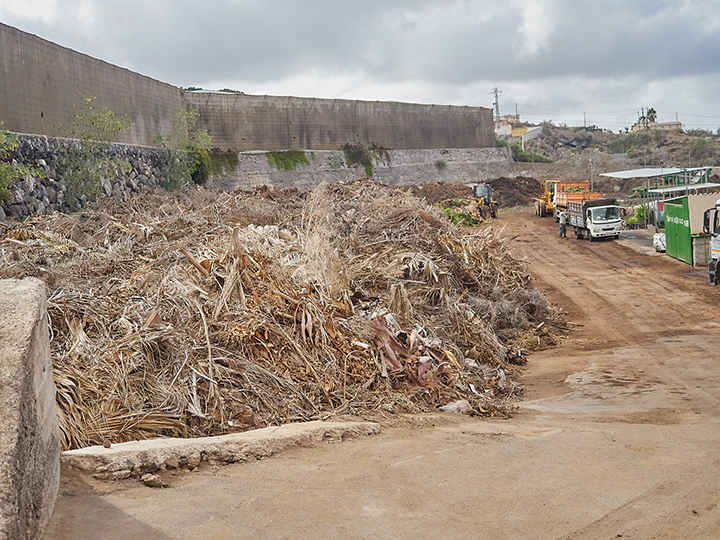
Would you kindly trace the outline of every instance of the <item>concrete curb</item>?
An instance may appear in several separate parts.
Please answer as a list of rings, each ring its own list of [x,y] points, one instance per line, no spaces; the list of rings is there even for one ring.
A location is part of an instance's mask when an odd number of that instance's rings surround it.
[[[368,422],[314,422],[290,424],[222,436],[191,439],[180,439],[174,438],[137,441],[116,444],[109,448],[97,446],[62,452],[61,460],[65,464],[86,471],[93,471],[97,479],[121,479],[167,469],[187,468],[192,470],[203,461],[224,464],[251,461],[273,455],[292,447],[309,446],[323,441],[338,442],[354,437],[375,435],[380,432],[379,424]]]
[[[34,278],[0,280],[0,409],[3,413],[0,417],[0,539],[27,539],[38,538],[52,513],[60,482],[60,436],[51,359],[44,282]]]

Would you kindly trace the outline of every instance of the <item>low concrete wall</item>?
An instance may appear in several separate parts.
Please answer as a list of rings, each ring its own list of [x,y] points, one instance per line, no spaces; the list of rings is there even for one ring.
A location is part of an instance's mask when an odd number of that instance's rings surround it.
[[[30,539],[39,537],[52,512],[59,486],[60,468],[60,441],[54,381],[51,361],[44,282],[33,278],[0,280],[0,409],[2,413],[0,419],[0,539]]]
[[[475,183],[510,175],[511,169],[506,150],[502,148],[470,148],[465,149],[409,150],[392,150],[384,153],[384,158],[375,163],[373,178],[390,186],[419,185],[430,182]],[[239,189],[248,190],[260,185],[271,185],[277,188],[296,187],[302,189],[313,188],[320,184],[367,176],[363,167],[347,167],[342,151],[305,151],[309,164],[300,166],[294,171],[288,172],[275,169],[269,165],[266,152],[247,152],[239,154],[239,163],[235,170],[222,177],[213,177],[209,186],[218,189],[232,190]]]
[[[707,267],[711,258],[711,236],[696,236],[692,238],[692,246],[693,266],[698,267]]]

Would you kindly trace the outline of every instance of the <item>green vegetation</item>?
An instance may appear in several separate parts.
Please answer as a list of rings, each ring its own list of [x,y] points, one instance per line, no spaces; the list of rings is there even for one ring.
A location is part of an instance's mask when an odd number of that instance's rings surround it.
[[[156,144],[167,147],[172,150],[165,165],[165,177],[162,186],[170,190],[177,189],[184,184],[191,182],[200,185],[205,185],[209,178],[211,167],[211,161],[208,151],[212,141],[211,137],[205,129],[196,129],[195,125],[199,117],[199,112],[195,109],[178,113],[174,122],[172,131],[169,135],[156,137]]]
[[[208,151],[207,149],[195,143],[190,143],[187,148],[188,166],[188,171],[191,177],[192,182],[198,185],[205,185],[209,179],[211,166],[211,162]]]
[[[521,145],[517,143],[510,144],[510,147],[513,155],[516,161],[523,162],[549,163],[553,160],[539,153],[526,151],[522,149]]]
[[[628,218],[628,223],[634,224],[645,223],[646,216],[652,217],[652,213],[649,208],[647,204],[642,204],[634,209],[634,214]]]
[[[657,130],[647,131],[631,132],[616,138],[609,143],[608,147],[612,153],[625,153],[629,150],[648,145],[663,139],[664,135],[661,131]]]
[[[96,141],[108,143],[114,141],[119,133],[130,128],[131,124],[127,116],[117,117],[114,112],[105,107],[99,110],[93,108],[93,97],[88,97],[80,93],[83,103],[82,109],[74,105],[66,112],[64,123],[55,126],[59,131],[70,137],[83,141]]]
[[[0,129],[0,206],[12,201],[12,193],[11,189],[15,180],[21,176],[20,171],[10,163],[7,162],[8,157],[11,150],[18,146],[18,142],[17,137],[10,135],[5,129]]]
[[[360,144],[345,143],[341,148],[343,152],[347,166],[350,167],[362,166],[367,177],[372,177],[374,173],[374,163],[382,159],[381,149],[375,142],[370,142],[367,147]]]
[[[447,165],[447,160],[442,158],[437,160],[436,159],[435,164],[436,168],[440,171],[446,169]]]
[[[225,176],[235,171],[239,164],[239,158],[237,153],[229,151],[225,152],[214,150],[209,153],[210,161],[210,171],[213,176]]]
[[[479,220],[471,214],[460,209],[466,202],[461,199],[456,198],[436,203],[433,205],[439,209],[455,224],[461,226],[466,226],[471,227],[479,225]]]
[[[474,227],[479,225],[479,220],[470,214],[466,212],[458,210],[454,210],[451,208],[440,208],[455,225],[462,226]]]
[[[73,211],[83,207],[87,200],[94,200],[100,192],[102,180],[116,177],[121,172],[127,172],[132,168],[126,160],[109,155],[109,145],[121,132],[130,128],[131,124],[126,116],[118,117],[106,107],[98,110],[93,107],[93,98],[80,94],[83,104],[80,109],[74,105],[67,111],[63,123],[55,126],[60,132],[78,141],[68,141],[58,154],[58,161],[63,173],[63,180],[65,196],[64,202]]]
[[[691,129],[686,132],[687,136],[700,137],[710,137],[714,135],[711,131],[702,129]],[[720,128],[718,128],[718,133],[716,134],[720,135]]]
[[[694,158],[703,158],[712,154],[713,139],[710,137],[703,136],[690,140],[687,144],[688,150]]]
[[[288,172],[296,170],[298,166],[305,164],[310,164],[304,152],[300,151],[276,151],[267,153],[267,160],[271,167]]]
[[[227,88],[225,88],[218,91],[221,92],[237,94],[244,94],[244,92]]]
[[[344,156],[341,151],[337,150],[338,151],[332,151],[329,158],[329,163],[331,168],[336,169],[340,168],[344,166]]]
[[[18,146],[19,142],[17,137],[11,134],[6,130],[0,128],[0,206],[9,203],[13,201],[12,187],[15,181],[26,176],[31,175],[37,177],[43,177],[44,173],[38,169],[11,163],[9,161],[10,152]],[[0,122],[1,127],[4,122]]]

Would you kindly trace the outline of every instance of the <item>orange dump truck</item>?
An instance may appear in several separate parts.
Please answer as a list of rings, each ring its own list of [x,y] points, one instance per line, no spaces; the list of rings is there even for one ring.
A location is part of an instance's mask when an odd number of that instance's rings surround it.
[[[600,198],[601,194],[589,191],[589,181],[566,182],[554,180],[543,181],[543,192],[541,196],[535,199],[535,214],[541,217],[548,215],[553,215],[557,221],[558,217],[558,211],[556,207],[560,205],[560,211],[567,211],[568,202],[582,202],[586,200],[595,200]]]
[[[560,191],[555,194],[554,213],[556,220],[559,220],[559,212],[567,212],[569,203],[580,203],[597,200],[601,198],[601,193],[597,192],[581,191],[568,192]]]

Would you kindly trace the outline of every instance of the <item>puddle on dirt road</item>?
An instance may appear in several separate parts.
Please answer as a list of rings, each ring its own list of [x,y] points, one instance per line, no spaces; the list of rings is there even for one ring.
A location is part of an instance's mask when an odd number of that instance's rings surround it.
[[[700,403],[704,409],[720,409],[720,376],[716,369],[716,352],[720,343],[720,335],[702,335],[675,336],[644,345],[616,348],[605,351],[596,351],[586,357],[589,367],[568,376],[565,381],[573,390],[562,395],[520,403],[520,407],[546,412],[563,413],[638,413],[660,409],[690,410],[691,404],[696,411]]]

